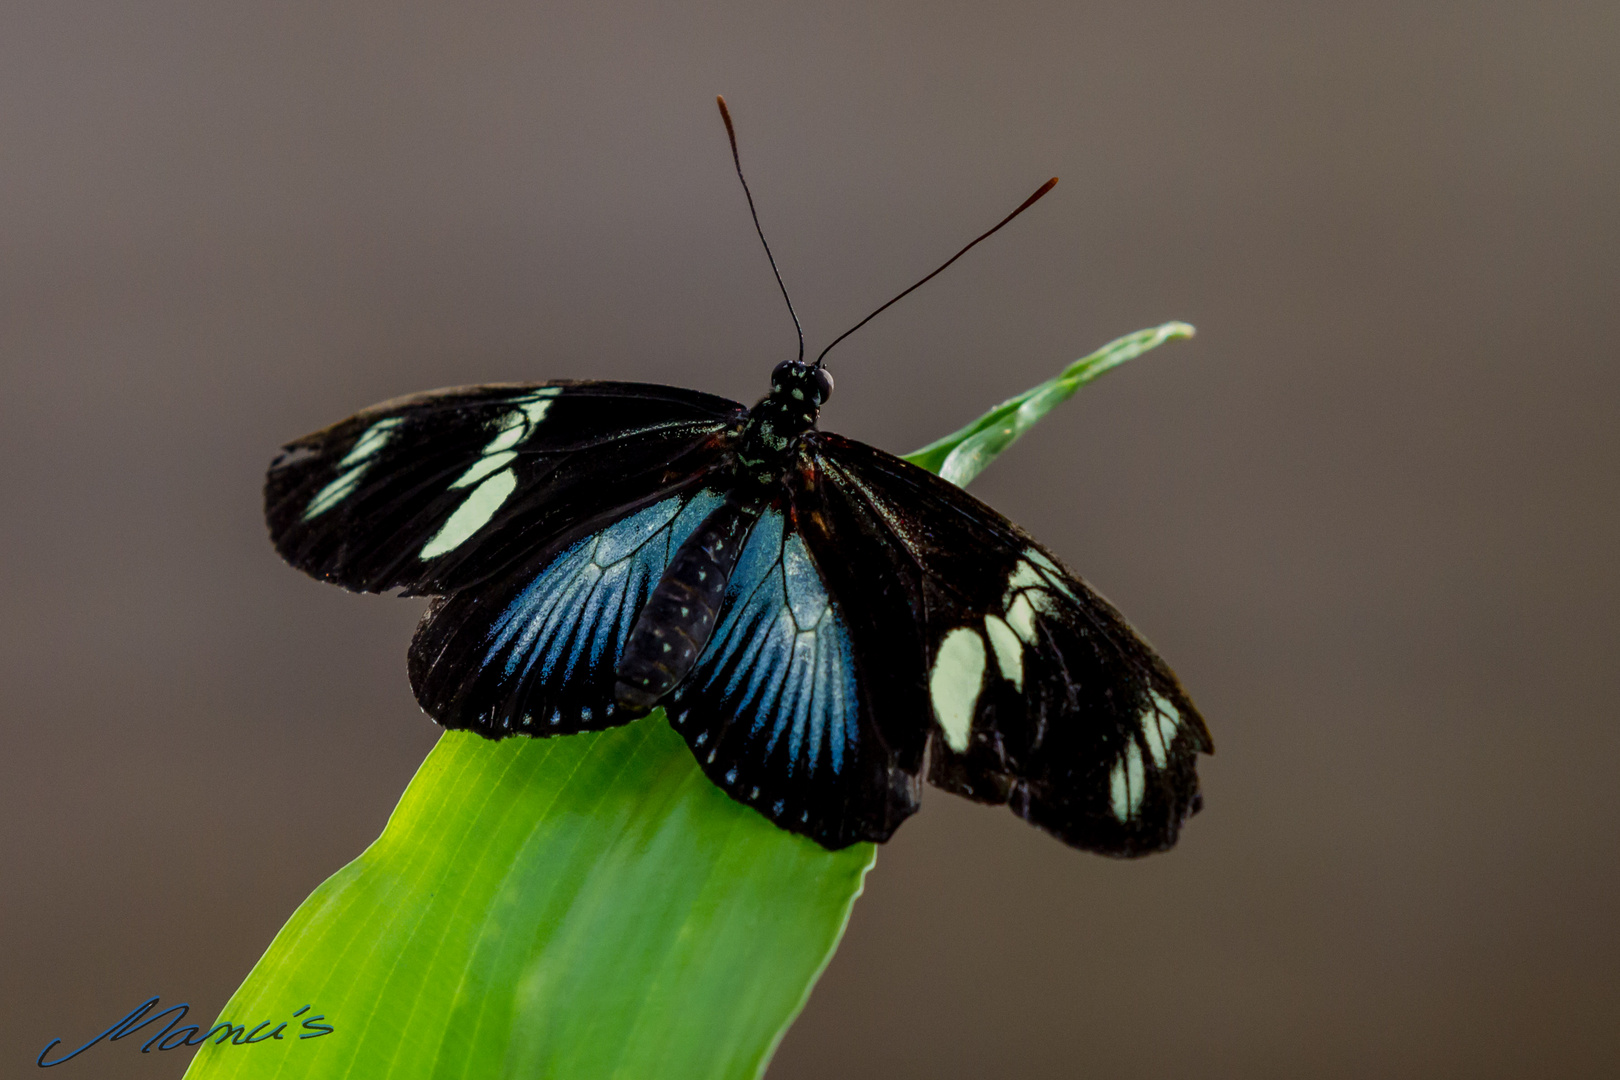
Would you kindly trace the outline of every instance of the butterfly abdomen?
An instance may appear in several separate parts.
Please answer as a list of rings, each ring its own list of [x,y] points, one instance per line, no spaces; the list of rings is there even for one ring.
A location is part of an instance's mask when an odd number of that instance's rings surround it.
[[[641,610],[616,666],[615,704],[626,713],[637,716],[648,711],[681,682],[691,670],[712,635],[727,585],[741,552],[759,516],[759,508],[734,496],[710,513],[677,550],[659,582]]]

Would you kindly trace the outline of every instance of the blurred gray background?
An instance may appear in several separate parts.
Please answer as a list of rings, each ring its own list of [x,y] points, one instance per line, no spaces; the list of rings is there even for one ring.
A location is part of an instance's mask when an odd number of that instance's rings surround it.
[[[823,426],[900,452],[936,437],[1116,335],[1178,317],[1200,330],[1095,383],[983,476],[973,490],[1062,553],[1156,642],[1203,707],[1220,751],[1203,765],[1207,805],[1173,853],[1127,864],[1073,852],[1011,817],[936,793],[882,852],[845,942],[772,1068],[773,1077],[1596,1077],[1620,1073],[1620,726],[1617,722],[1620,180],[1620,8],[1611,3],[596,4],[10,0],[0,10],[0,710],[0,1073],[22,1076],[50,1037],[78,1044],[154,993],[214,1014],[301,899],[372,840],[436,734],[409,696],[404,658],[418,603],[344,595],[283,566],[260,522],[261,473],[279,444],[383,398],[449,383],[572,376],[675,382],[753,402],[793,338],[731,171],[713,94],[732,103],[760,212],[816,348],[1058,174],[1064,181],[1039,207],[834,352],[838,389]],[[60,1067],[64,1078],[178,1076],[186,1062],[122,1041]]]

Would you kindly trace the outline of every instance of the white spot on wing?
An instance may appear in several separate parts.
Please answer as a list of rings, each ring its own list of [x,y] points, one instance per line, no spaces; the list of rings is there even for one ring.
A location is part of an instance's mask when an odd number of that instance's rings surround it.
[[[549,388],[551,392],[540,391],[535,395],[537,399],[524,404],[521,408],[527,420],[528,426],[531,432],[537,427],[544,418],[557,392],[557,388]]]
[[[1008,577],[1002,600],[1005,628],[1026,645],[1032,647],[1037,643],[1036,614],[1057,617],[1060,607],[1059,592],[1074,599],[1074,593],[1064,581],[1061,572],[1049,558],[1034,548],[1028,548]],[[1004,674],[1008,672],[1008,664],[1003,661],[1004,652],[996,628],[987,621],[987,626]],[[1018,684],[1021,680],[1008,674],[1008,678]]]
[[[1035,548],[1030,548],[1025,551],[1025,557],[1043,569],[1049,585],[1057,589],[1072,599],[1076,599],[1075,595],[1065,580],[1064,572],[1048,557]]]
[[[1172,703],[1157,691],[1152,691],[1150,704],[1139,717],[1139,724],[1143,732],[1151,756],[1156,767],[1163,768],[1179,725],[1179,712]]]
[[[516,458],[516,452],[507,451],[481,457],[456,480],[450,485],[450,489],[459,489],[472,486],[491,474],[503,468]]]
[[[452,514],[435,536],[426,543],[419,554],[420,560],[427,560],[453,550],[487,524],[516,487],[516,475],[508,468],[487,478],[475,488]]]
[[[392,437],[393,429],[401,423],[401,417],[392,417],[378,421],[366,430],[344,458],[339,463],[339,468],[345,468],[358,464],[381,450]]]
[[[499,433],[486,445],[482,452],[486,456],[497,454],[508,450],[517,445],[529,433],[525,412],[520,408],[504,414],[494,423]]]
[[[1057,601],[1051,593],[1043,589],[1039,590],[1032,589],[1022,593],[1020,599],[1027,598],[1036,612],[1045,615],[1052,616],[1057,613]]]
[[[303,521],[308,521],[332,508],[349,495],[355,487],[360,477],[366,470],[370,463],[363,463],[345,472],[322,488],[311,500],[302,516]]]
[[[1045,579],[1029,561],[1021,560],[1017,563],[1014,571],[1009,577],[1004,595],[1009,598],[1015,593],[1023,589],[1033,586],[1043,586],[1047,583]]]
[[[1163,768],[1167,759],[1167,746],[1161,731],[1159,714],[1150,706],[1139,718],[1139,724],[1151,758],[1156,768]]]
[[[1007,611],[1006,622],[1021,640],[1030,645],[1036,644],[1036,634],[1034,625],[1035,611],[1026,594],[1021,593],[1013,602]]]
[[[1139,745],[1133,741],[1127,746],[1126,759],[1127,778],[1131,789],[1131,802],[1130,811],[1134,815],[1142,803],[1145,793],[1145,773],[1141,751]]]
[[[363,433],[350,450],[338,463],[338,468],[344,471],[314,495],[302,515],[302,520],[308,521],[331,509],[353,492],[363,474],[375,463],[373,459],[392,437],[393,431],[402,421],[398,416],[377,421]]]
[[[982,684],[986,659],[983,638],[974,630],[963,626],[949,632],[941,642],[930,677],[930,694],[936,717],[949,747],[959,752],[966,750],[971,726]]]
[[[494,423],[497,433],[483,449],[479,458],[459,477],[450,486],[451,490],[471,487],[510,464],[517,456],[514,448],[531,436],[545,416],[557,392],[557,388],[546,388],[535,393],[530,399],[521,401],[512,410],[501,415]]]
[[[1061,573],[1055,563],[1036,548],[1030,547],[1024,553],[1024,557],[1034,563],[1054,573]]]
[[[1110,773],[1110,799],[1112,812],[1116,818],[1122,822],[1126,821],[1129,816],[1129,794],[1122,761],[1115,764]]]
[[[1014,684],[1016,690],[1022,693],[1023,677],[1022,658],[1023,646],[1019,638],[1006,621],[993,614],[985,617],[986,634],[992,647],[1002,677]]]
[[[1139,744],[1133,739],[1128,742],[1126,750],[1110,772],[1111,808],[1115,817],[1122,823],[1127,822],[1139,809],[1145,794],[1145,769]]]

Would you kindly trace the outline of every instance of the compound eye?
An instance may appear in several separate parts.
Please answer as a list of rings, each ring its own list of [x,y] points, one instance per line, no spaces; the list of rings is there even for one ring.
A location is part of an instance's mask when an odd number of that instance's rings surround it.
[[[810,374],[812,387],[816,395],[818,404],[824,403],[830,398],[834,384],[832,374],[824,368],[811,368]]]

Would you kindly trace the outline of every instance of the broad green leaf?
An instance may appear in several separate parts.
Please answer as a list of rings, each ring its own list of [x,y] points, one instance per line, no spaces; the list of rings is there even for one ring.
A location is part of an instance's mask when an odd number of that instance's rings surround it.
[[[1097,376],[1172,339],[1192,336],[1195,328],[1183,322],[1174,322],[1129,334],[1070,364],[1057,376],[997,406],[967,426],[906,456],[907,460],[935,472],[959,486],[965,486],[995,458],[1055,407]]]
[[[220,1016],[264,1035],[286,1020],[282,1041],[202,1046],[186,1076],[194,1078],[419,1078],[481,1080],[500,1077],[621,1078],[756,1077],[833,951],[875,852],[870,843],[831,853],[731,800],[701,774],[686,744],[657,712],[631,725],[595,734],[492,742],[465,732],[446,732],[414,778],[380,838],[305,900]],[[333,1033],[300,1040],[302,1019],[320,1014]]]
[[[377,842],[320,886],[295,912],[218,1018],[243,1029],[233,1042],[203,1044],[185,1075],[192,1080],[477,1080],[512,1077],[570,1080],[749,1080],[759,1075],[834,951],[876,852],[870,843],[831,853],[724,796],[700,771],[689,749],[658,711],[630,725],[595,734],[490,742],[466,732],[446,732],[423,763]],[[1191,335],[1187,324],[1171,323],[1122,338],[907,459],[963,485],[1054,406],[1098,374],[1171,338]],[[314,1037],[300,1024],[318,1015],[333,1031]]]

